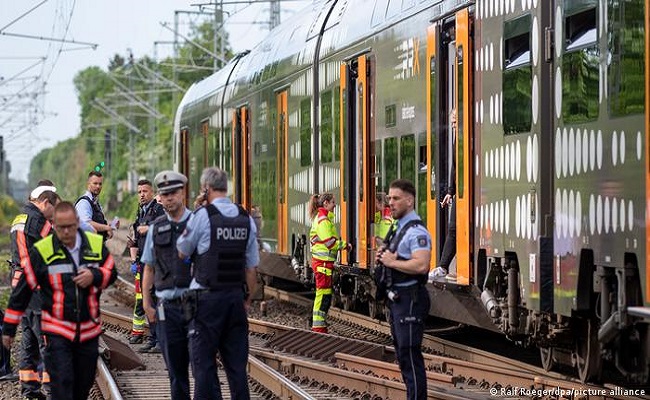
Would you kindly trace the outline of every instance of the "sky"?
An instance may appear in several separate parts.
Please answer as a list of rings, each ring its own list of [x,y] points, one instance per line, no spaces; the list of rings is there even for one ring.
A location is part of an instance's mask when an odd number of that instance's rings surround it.
[[[163,44],[154,47],[154,42],[173,41],[173,32],[161,26],[161,21],[173,25],[175,11],[199,11],[199,4],[209,4],[210,0],[0,0],[0,133],[4,138],[4,148],[12,169],[10,175],[12,179],[26,180],[31,159],[43,149],[52,147],[58,142],[78,135],[80,131],[80,110],[73,82],[74,75],[90,66],[98,66],[106,70],[109,61],[116,53],[126,57],[130,50],[136,59],[146,55],[153,57],[155,49],[159,59],[172,55],[172,45]],[[227,4],[224,0],[225,24],[233,50],[237,52],[254,47],[268,32],[268,26],[259,23],[269,19],[269,2],[255,1],[251,4]],[[281,19],[286,20],[312,0],[290,0],[281,3]],[[180,12],[180,34],[187,35],[190,22],[211,16],[192,17]],[[215,8],[208,6],[203,9],[208,12]]]

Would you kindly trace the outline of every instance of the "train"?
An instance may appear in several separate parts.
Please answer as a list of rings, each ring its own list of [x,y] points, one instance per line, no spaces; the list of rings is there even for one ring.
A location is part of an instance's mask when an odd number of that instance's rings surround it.
[[[650,372],[650,246],[650,55],[649,5],[642,0],[316,0],[296,16],[276,28],[252,50],[238,54],[218,72],[192,85],[179,103],[174,123],[174,168],[189,177],[188,201],[200,193],[199,178],[203,167],[217,166],[230,173],[229,194],[246,208],[260,207],[264,223],[261,234],[265,247],[259,267],[267,282],[275,279],[314,284],[309,258],[310,196],[315,193],[333,192],[337,200],[336,220],[343,238],[353,244],[353,251],[341,253],[336,270],[336,299],[344,308],[365,308],[372,317],[385,317],[387,306],[377,299],[372,274],[374,262],[375,195],[385,193],[390,182],[398,177],[413,181],[417,190],[416,209],[432,236],[432,269],[436,266],[446,236],[449,214],[439,204],[451,179],[451,159],[456,159],[456,281],[427,283],[431,299],[430,315],[501,333],[520,345],[538,347],[543,368],[570,365],[582,381],[599,381],[605,365],[613,366],[631,382],[648,383]],[[452,139],[451,113],[456,118],[456,140]]]

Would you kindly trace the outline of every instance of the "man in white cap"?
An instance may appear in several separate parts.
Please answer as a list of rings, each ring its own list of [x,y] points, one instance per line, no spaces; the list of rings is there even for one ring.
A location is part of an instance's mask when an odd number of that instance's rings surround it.
[[[12,284],[13,290],[17,290],[20,282],[24,285],[26,281],[20,279],[29,263],[29,252],[35,243],[50,233],[52,226],[50,222],[53,215],[54,208],[60,199],[52,182],[48,180],[40,180],[36,188],[30,193],[29,201],[23,208],[21,213],[15,217],[10,233],[13,271]],[[23,398],[32,399],[44,399],[46,395],[41,390],[42,385],[45,392],[49,391],[49,376],[42,366],[42,356],[44,349],[41,331],[41,307],[40,296],[34,296],[30,302],[28,308],[21,318],[22,334],[19,361],[19,378],[21,385],[21,391]]]

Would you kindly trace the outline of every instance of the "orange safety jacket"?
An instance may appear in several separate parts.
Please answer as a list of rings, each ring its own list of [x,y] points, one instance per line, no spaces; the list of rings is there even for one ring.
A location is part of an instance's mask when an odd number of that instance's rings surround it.
[[[35,242],[41,239],[49,234],[51,230],[51,224],[44,216],[40,210],[36,205],[29,203],[23,207],[23,212],[15,217],[12,223],[10,234],[12,263],[12,289],[16,286],[20,277],[23,273],[23,264],[28,261],[29,251],[33,246]],[[36,301],[32,301],[31,308],[39,310],[41,305]]]
[[[320,207],[312,223],[310,231],[310,240],[312,257],[318,260],[332,262],[336,260],[337,252],[345,248],[347,245],[346,241],[340,239],[333,222],[334,214],[327,211],[327,209]]]
[[[39,294],[42,302],[41,329],[43,333],[59,335],[71,341],[85,342],[94,338],[101,334],[101,322],[99,310],[100,292],[116,280],[117,274],[113,258],[104,245],[101,235],[79,230],[81,241],[79,253],[79,265],[77,265],[66,248],[55,235],[50,235],[35,243],[24,266],[24,273],[20,278],[17,286],[12,292],[4,319],[3,334],[14,336],[22,315],[27,307],[35,289],[40,285]],[[87,268],[94,274],[91,286],[84,288],[77,286],[72,280],[79,270]]]

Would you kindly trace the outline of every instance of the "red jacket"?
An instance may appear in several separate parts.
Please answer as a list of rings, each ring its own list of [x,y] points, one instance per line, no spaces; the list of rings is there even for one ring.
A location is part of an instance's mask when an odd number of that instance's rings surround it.
[[[58,335],[70,340],[83,342],[94,338],[101,334],[101,321],[99,313],[99,300],[101,291],[116,280],[117,276],[113,258],[103,243],[102,236],[92,233],[80,231],[81,237],[81,244],[79,252],[79,266],[76,265],[68,251],[55,235],[50,235],[34,244],[24,265],[24,272],[11,295],[4,319],[3,334],[14,336],[18,325],[35,289],[40,285],[39,294],[42,302],[41,330],[45,333]],[[77,286],[72,280],[81,268],[88,268],[92,273],[94,278],[91,286],[84,288]]]

